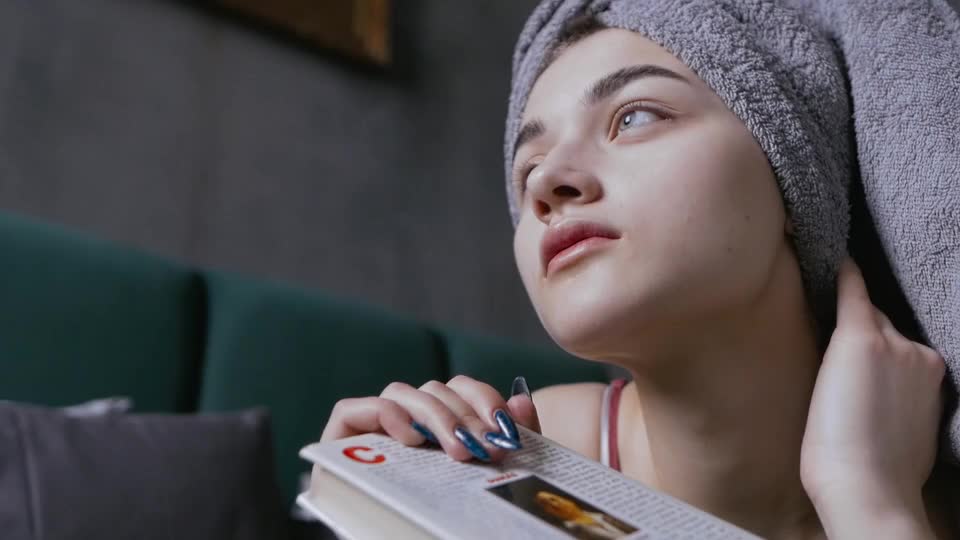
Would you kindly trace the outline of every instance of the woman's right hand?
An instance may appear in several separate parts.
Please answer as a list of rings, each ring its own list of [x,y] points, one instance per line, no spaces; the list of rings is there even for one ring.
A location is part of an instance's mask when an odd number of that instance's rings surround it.
[[[384,433],[407,446],[420,446],[430,439],[431,435],[449,456],[458,461],[466,461],[473,458],[488,462],[500,461],[509,451],[521,447],[516,423],[539,433],[539,422],[535,408],[522,376],[514,381],[514,395],[507,401],[490,385],[463,375],[458,375],[445,384],[438,381],[430,381],[417,388],[402,382],[391,382],[378,397],[346,398],[336,402],[320,441],[334,440],[363,433],[376,432]]]

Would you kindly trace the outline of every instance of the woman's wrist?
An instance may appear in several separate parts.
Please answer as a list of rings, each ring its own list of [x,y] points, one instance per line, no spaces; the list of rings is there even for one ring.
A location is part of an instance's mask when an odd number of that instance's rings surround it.
[[[927,516],[921,494],[910,495],[893,492],[875,487],[861,486],[850,490],[832,490],[830,495],[818,497],[813,503],[828,538],[834,540],[869,538],[879,540],[890,539],[919,540],[936,539]]]

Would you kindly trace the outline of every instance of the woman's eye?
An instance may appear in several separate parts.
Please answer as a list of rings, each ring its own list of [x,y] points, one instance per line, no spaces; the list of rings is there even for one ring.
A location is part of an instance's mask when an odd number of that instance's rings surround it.
[[[641,126],[652,121],[660,119],[659,115],[647,110],[634,109],[626,112],[620,116],[617,127],[617,132],[619,133],[633,128],[637,126]]]
[[[519,169],[514,182],[518,196],[522,197],[526,192],[526,185],[529,176],[537,165],[537,163],[528,163]]]

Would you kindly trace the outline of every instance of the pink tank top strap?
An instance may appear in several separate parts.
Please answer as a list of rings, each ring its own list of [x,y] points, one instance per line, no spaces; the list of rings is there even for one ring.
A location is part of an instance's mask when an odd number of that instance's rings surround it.
[[[600,454],[601,462],[615,470],[620,471],[620,466],[617,441],[617,418],[621,394],[624,387],[628,382],[624,379],[614,379],[604,391],[601,413],[601,450]]]

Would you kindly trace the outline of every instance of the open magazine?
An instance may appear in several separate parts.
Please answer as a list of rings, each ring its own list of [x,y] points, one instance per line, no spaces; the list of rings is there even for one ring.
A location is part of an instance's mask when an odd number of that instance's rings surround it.
[[[309,444],[299,454],[314,464],[309,490],[298,497],[297,503],[324,522],[341,537],[352,539],[383,538],[447,538],[488,540],[492,538],[544,538],[601,540],[616,539],[756,539],[755,535],[667,495],[655,491],[607,467],[519,426],[523,448],[513,452],[499,465],[457,462],[435,447],[409,447],[381,434],[365,434],[326,443]]]

